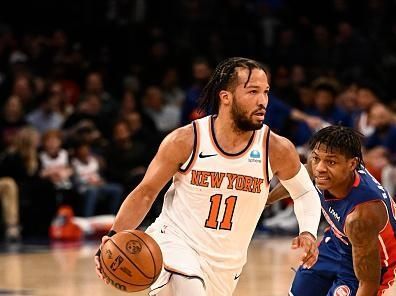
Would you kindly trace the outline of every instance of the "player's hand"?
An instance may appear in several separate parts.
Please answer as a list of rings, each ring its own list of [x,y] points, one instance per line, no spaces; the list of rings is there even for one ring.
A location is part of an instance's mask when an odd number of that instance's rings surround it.
[[[319,117],[315,116],[308,116],[306,119],[306,123],[312,130],[316,130],[320,128],[323,124],[323,120]]]
[[[315,264],[318,259],[319,252],[318,249],[316,240],[310,233],[304,232],[297,237],[293,239],[292,244],[292,249],[295,249],[302,248],[304,252],[301,258],[300,266],[301,265],[305,268],[310,268]]]
[[[102,241],[100,246],[94,258],[95,262],[96,273],[100,279],[104,281],[107,284],[109,284],[109,282],[104,276],[102,272],[102,268],[100,262],[100,257],[101,249],[105,242],[111,238],[107,235],[102,237]]]

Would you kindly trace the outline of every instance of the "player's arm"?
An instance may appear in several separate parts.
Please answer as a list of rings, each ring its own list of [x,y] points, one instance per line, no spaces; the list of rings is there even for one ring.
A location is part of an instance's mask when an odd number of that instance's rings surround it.
[[[299,225],[300,235],[293,240],[293,248],[301,247],[306,251],[302,258],[302,264],[307,267],[311,267],[317,261],[318,253],[316,242],[317,232],[320,220],[321,212],[320,200],[306,169],[301,163],[297,152],[293,144],[287,139],[271,132],[269,143],[269,154],[271,167],[274,173],[289,193],[294,202],[294,211]],[[287,159],[284,158],[287,154]]]
[[[127,229],[134,229],[139,226],[151,207],[158,194],[162,189],[178,170],[182,164],[186,162],[193,148],[194,138],[194,134],[192,124],[178,129],[169,134],[162,142],[157,153],[150,164],[142,181],[126,198],[120,208],[116,216],[112,229],[116,232]]]
[[[387,215],[386,210],[382,202],[378,201],[379,202],[371,202],[359,205],[346,219],[345,228],[346,233],[352,245],[353,265],[355,274],[359,281],[359,286],[356,296],[366,296],[377,295],[380,283],[381,272],[380,254],[378,236],[380,231],[384,228],[387,221]]]
[[[267,202],[267,205],[270,205],[276,202],[277,201],[287,198],[291,197],[290,196],[289,192],[286,189],[282,184],[281,182],[278,182],[269,194]],[[311,180],[313,179],[312,168],[310,164],[310,162],[309,162],[303,166],[306,168]]]
[[[186,162],[191,153],[194,144],[194,136],[193,127],[190,125],[178,129],[169,134],[162,142],[156,155],[150,164],[142,181],[126,198],[120,208],[116,216],[112,229],[107,236],[102,237],[102,245],[112,235],[119,231],[127,229],[135,229],[141,223],[151,207],[155,199],[160,191],[178,170],[182,164]],[[101,246],[95,256],[96,272],[99,278],[109,283],[105,278],[102,273],[99,257]]]

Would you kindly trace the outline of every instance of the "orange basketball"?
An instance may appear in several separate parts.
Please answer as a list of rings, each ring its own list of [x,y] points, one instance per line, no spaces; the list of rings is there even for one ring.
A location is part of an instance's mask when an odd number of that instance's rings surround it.
[[[137,230],[129,230],[119,232],[112,236],[102,247],[100,256],[100,260],[104,277],[108,279],[111,285],[122,291],[129,292],[134,292],[144,290],[154,283],[160,274],[163,262],[162,255],[160,248],[153,238],[141,231]]]

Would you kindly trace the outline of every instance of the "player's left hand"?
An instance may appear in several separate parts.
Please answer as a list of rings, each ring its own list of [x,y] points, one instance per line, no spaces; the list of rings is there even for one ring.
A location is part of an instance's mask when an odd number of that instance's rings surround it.
[[[108,236],[103,236],[102,238],[102,242],[97,252],[96,253],[94,258],[95,262],[95,269],[97,276],[107,284],[109,284],[109,279],[105,278],[102,272],[102,267],[100,262],[100,258],[101,248],[108,239],[109,241],[110,237]]]
[[[317,242],[315,238],[310,233],[304,232],[297,237],[293,239],[292,244],[292,249],[296,249],[301,248],[304,250],[303,256],[302,254],[300,265],[304,266],[302,267],[304,268],[308,268],[309,269],[315,264],[318,259],[319,251],[318,252]]]

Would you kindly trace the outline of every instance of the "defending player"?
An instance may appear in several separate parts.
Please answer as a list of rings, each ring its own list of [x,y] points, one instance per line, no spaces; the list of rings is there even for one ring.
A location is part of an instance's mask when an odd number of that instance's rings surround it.
[[[294,279],[290,294],[295,296],[346,295],[355,295],[362,296],[383,295],[388,292],[396,277],[396,240],[395,236],[396,224],[396,207],[394,202],[383,187],[363,166],[361,148],[360,135],[352,129],[339,126],[331,126],[323,129],[313,136],[310,145],[312,150],[308,164],[308,170],[312,176],[321,200],[323,214],[331,227],[326,231],[319,247],[319,260],[310,270],[299,269]],[[273,202],[283,197],[287,196],[287,192],[279,185],[270,193],[269,202]]]

